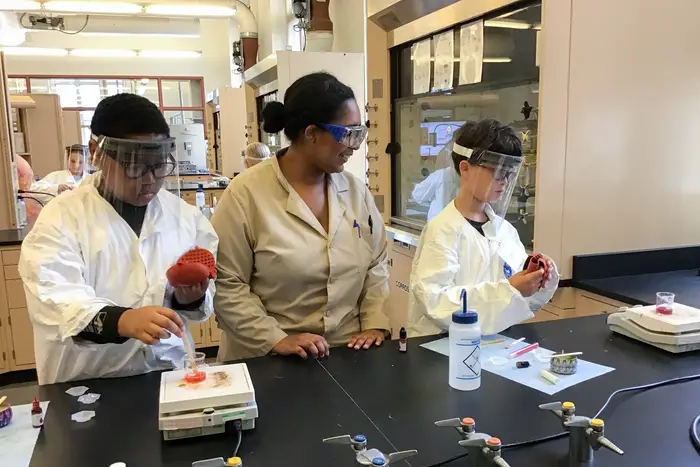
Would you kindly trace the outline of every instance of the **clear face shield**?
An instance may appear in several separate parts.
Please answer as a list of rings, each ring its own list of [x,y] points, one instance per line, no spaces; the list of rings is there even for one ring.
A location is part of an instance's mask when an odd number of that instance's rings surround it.
[[[179,183],[166,184],[168,177],[178,177],[178,165],[175,142],[175,138],[153,139],[126,139],[106,137],[99,137],[95,158],[98,167],[102,172],[101,177],[100,188],[105,195],[133,206],[145,206],[157,196],[159,191],[164,188],[179,196]]]
[[[87,171],[89,163],[89,151],[87,146],[77,145],[66,147],[66,169],[79,181]]]
[[[514,190],[517,185],[518,175],[523,163],[523,158],[478,148],[469,148],[453,143],[452,152],[464,159],[460,166],[459,182],[463,189],[477,203],[486,203],[486,214],[496,230],[500,227],[501,220],[507,218],[512,195]]]

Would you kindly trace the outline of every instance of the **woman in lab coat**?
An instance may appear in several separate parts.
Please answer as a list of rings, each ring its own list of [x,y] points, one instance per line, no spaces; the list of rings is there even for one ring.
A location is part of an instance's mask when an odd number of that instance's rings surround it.
[[[57,194],[76,188],[80,183],[84,175],[84,171],[88,150],[87,146],[77,145],[73,145],[66,148],[67,169],[58,171],[51,172],[35,184],[36,188],[42,191],[50,192]]]
[[[303,358],[327,356],[331,346],[344,345],[357,349],[380,345],[388,334],[389,320],[382,310],[388,294],[387,244],[384,226],[371,194],[363,182],[344,170],[344,165],[363,141],[367,132],[352,90],[327,73],[314,73],[300,78],[287,89],[283,103],[268,103],[263,113],[265,131],[269,133],[284,131],[291,144],[275,156],[234,178],[217,207],[211,222],[220,237],[215,307],[219,325],[224,332],[218,358],[223,361],[269,354],[297,355]]]
[[[57,198],[42,210],[35,225],[22,244],[19,271],[24,284],[29,314],[33,324],[37,372],[40,384],[104,377],[126,376],[175,367],[185,355],[182,338],[188,333],[183,317],[202,322],[211,314],[214,286],[207,281],[192,287],[173,287],[167,282],[166,271],[184,253],[197,246],[216,254],[218,239],[208,220],[196,209],[162,188],[165,178],[177,167],[174,157],[175,141],[169,137],[169,128],[159,109],[145,98],[132,94],[121,94],[103,99],[96,109],[91,124],[93,134],[102,135],[93,143],[102,175],[98,184],[87,184]]]
[[[468,122],[457,132],[452,154],[453,166],[458,173],[460,186],[456,199],[427,224],[422,234],[412,267],[409,304],[409,335],[414,336],[439,333],[448,329],[452,313],[460,308],[461,290],[466,288],[469,308],[478,312],[482,334],[490,334],[500,332],[513,325],[528,319],[551,299],[558,285],[559,275],[553,262],[548,257],[549,272],[545,278],[543,269],[531,268],[523,270],[529,258],[515,228],[504,217],[522,162],[521,140],[512,129],[494,120],[485,120],[478,122]]]

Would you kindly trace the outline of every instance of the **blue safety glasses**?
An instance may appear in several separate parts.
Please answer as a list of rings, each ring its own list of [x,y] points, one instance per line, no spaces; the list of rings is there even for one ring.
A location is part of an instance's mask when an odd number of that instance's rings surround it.
[[[342,144],[354,150],[359,149],[367,135],[368,129],[366,126],[359,125],[355,126],[348,126],[329,124],[324,124],[320,126],[330,133],[338,143]]]

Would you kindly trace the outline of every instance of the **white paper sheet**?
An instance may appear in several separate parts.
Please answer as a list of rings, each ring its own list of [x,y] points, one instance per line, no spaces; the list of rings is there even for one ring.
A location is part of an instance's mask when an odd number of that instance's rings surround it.
[[[431,39],[427,39],[413,45],[412,49],[413,65],[413,94],[421,94],[430,92],[431,76]]]
[[[449,31],[444,33],[433,36],[435,54],[434,69],[433,91],[437,91],[453,89],[454,61],[454,31]]]
[[[483,19],[474,23],[462,26],[460,30],[460,62],[459,85],[479,83],[482,79],[484,33],[483,26]]]
[[[522,342],[509,349],[504,348],[515,339],[499,335],[482,337],[481,353],[480,358],[482,370],[490,372],[532,388],[549,395],[553,395],[562,390],[615,370],[613,368],[578,359],[578,368],[576,373],[572,375],[556,375],[560,380],[555,386],[538,375],[542,369],[549,370],[549,363],[544,363],[535,358],[532,352],[517,358],[511,359],[503,366],[494,365],[489,360],[492,356],[507,358],[509,353],[526,346],[528,342]],[[449,338],[443,338],[420,345],[421,347],[449,357]],[[515,368],[516,361],[530,361],[530,367],[521,369]],[[489,340],[504,338],[504,342],[488,344]],[[551,351],[546,352],[550,354],[555,354]]]
[[[34,448],[41,430],[32,427],[31,418],[31,404],[24,404],[26,405],[13,406],[13,421],[7,426],[0,429],[0,464],[15,467],[28,467],[30,463]],[[47,401],[41,403],[45,418],[47,413],[49,402]]]

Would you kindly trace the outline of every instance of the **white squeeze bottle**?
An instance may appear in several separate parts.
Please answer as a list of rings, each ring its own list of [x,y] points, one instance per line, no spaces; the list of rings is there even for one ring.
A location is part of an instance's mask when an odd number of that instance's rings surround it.
[[[196,207],[200,209],[205,206],[206,201],[205,198],[205,193],[202,184],[199,184],[195,196],[195,203]]]
[[[461,291],[462,309],[452,313],[452,322],[449,328],[449,384],[452,388],[464,391],[479,389],[481,380],[480,349],[481,332],[478,322],[478,316],[476,312],[467,310],[466,290]]]

